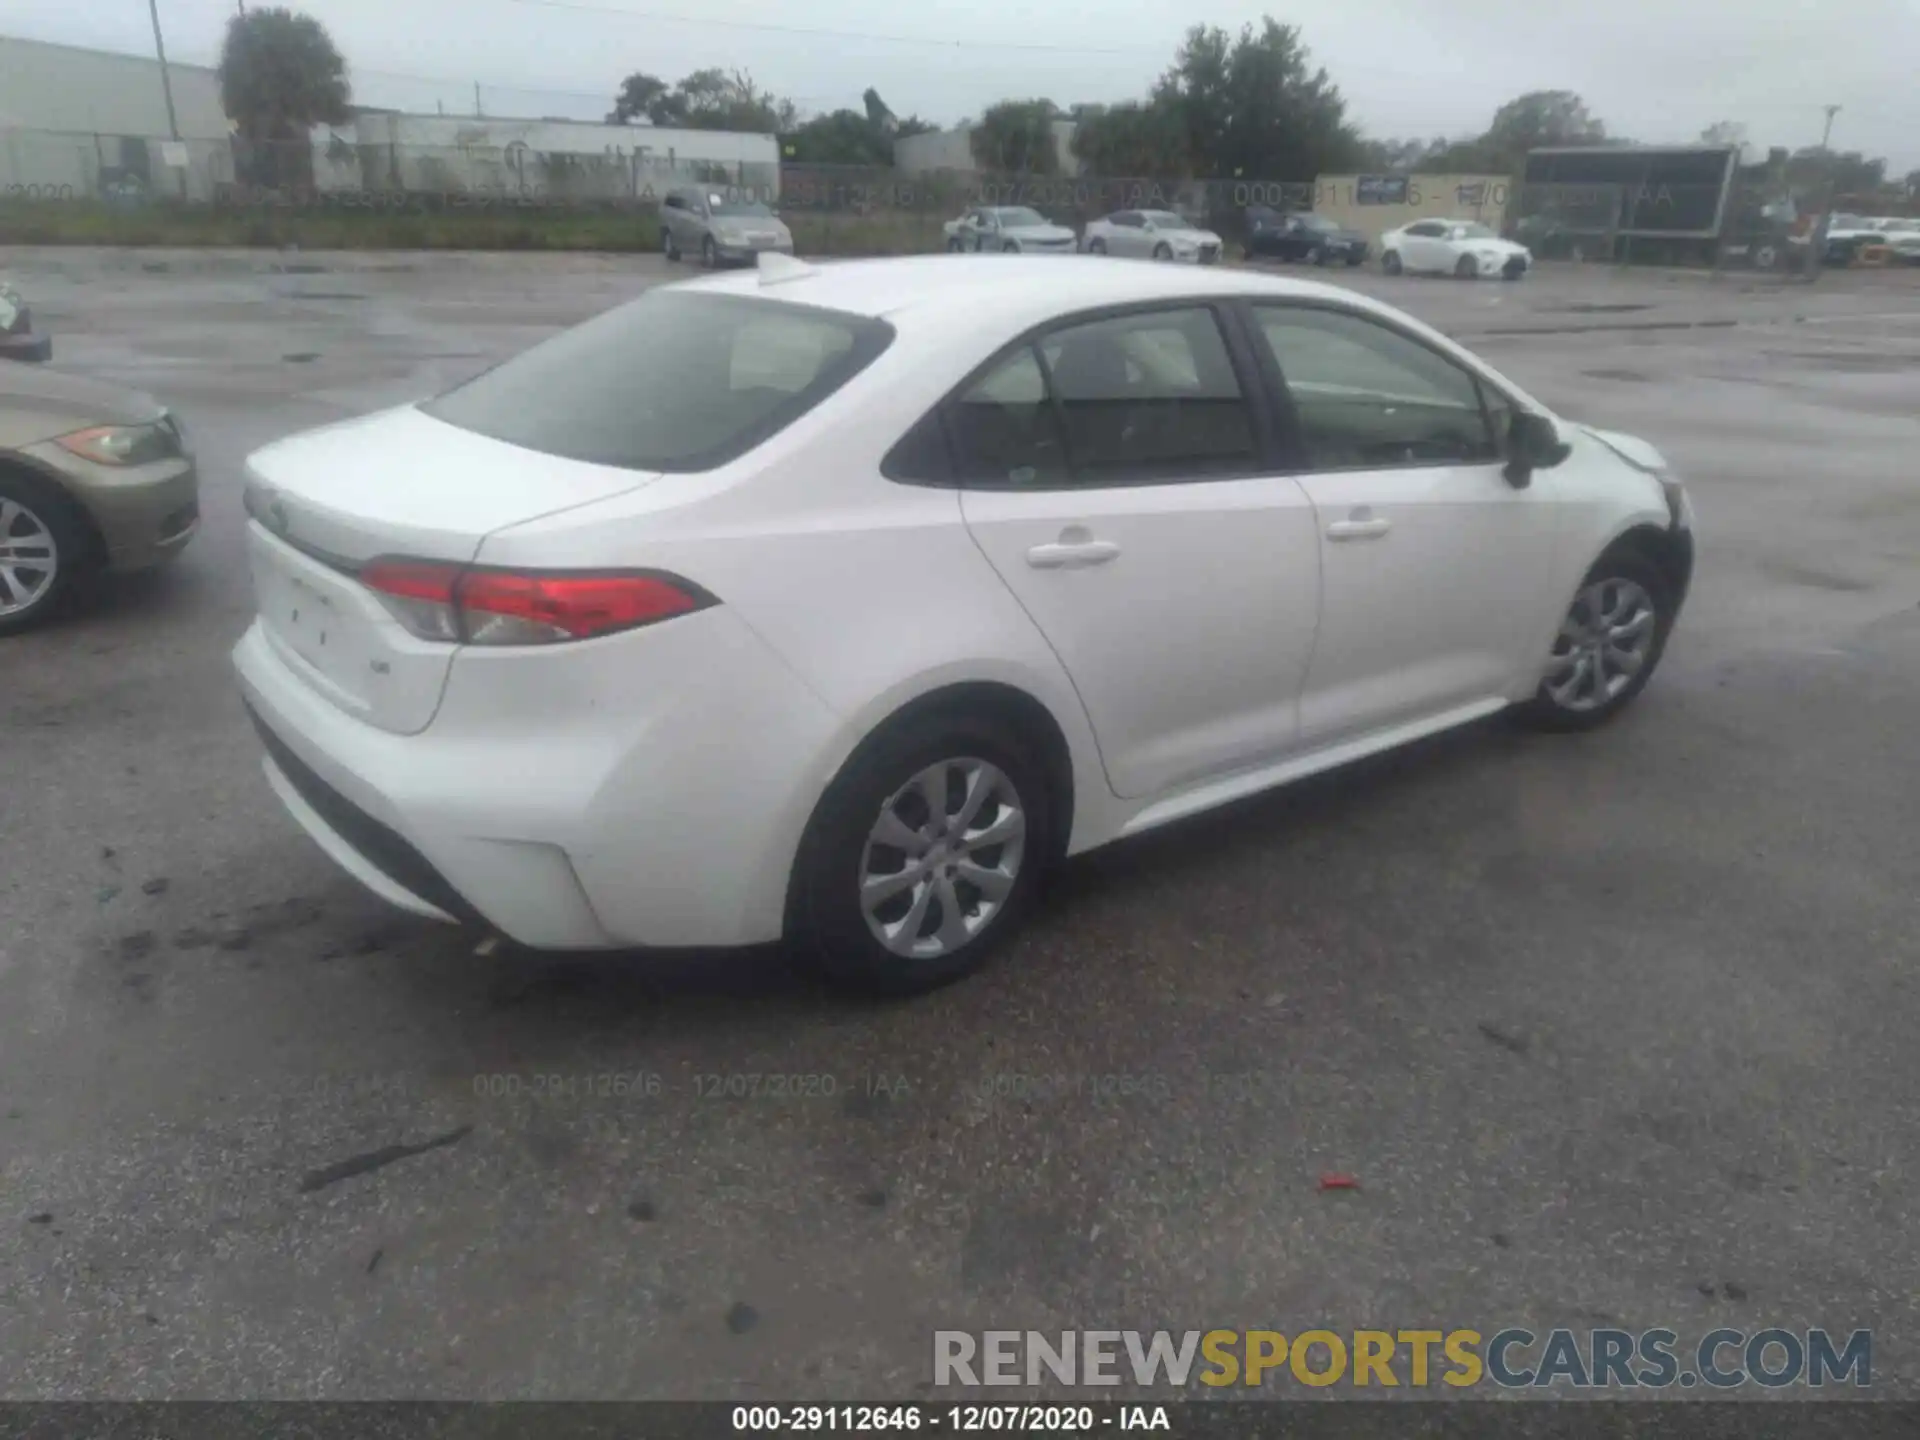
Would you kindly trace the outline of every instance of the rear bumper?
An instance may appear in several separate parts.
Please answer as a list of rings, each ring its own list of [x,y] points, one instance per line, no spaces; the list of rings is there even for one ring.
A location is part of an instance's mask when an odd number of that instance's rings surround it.
[[[645,630],[548,651],[462,652],[453,664],[439,711],[427,729],[411,736],[382,730],[338,709],[291,670],[256,622],[233,654],[244,699],[266,736],[269,782],[295,820],[336,863],[389,902],[425,917],[479,925],[534,949],[733,946],[779,938],[792,860],[839,730],[828,711],[735,615],[720,607]]]
[[[29,331],[25,333],[12,333],[0,334],[0,358],[30,363],[46,363],[52,360],[52,340],[48,334]]]

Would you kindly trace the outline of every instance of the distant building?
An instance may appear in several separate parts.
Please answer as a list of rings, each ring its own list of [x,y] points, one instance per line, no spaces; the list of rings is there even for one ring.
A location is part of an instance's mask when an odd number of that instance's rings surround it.
[[[492,194],[588,200],[651,199],[673,184],[708,183],[748,191],[771,201],[779,192],[779,148],[775,135],[569,121],[423,115],[361,111],[349,125],[314,130],[314,184],[323,191],[398,189],[416,193]]]
[[[894,143],[894,164],[898,170],[915,173],[941,171],[975,174],[983,169],[974,158],[971,147],[972,125],[963,125],[948,130],[931,132],[898,139]],[[1061,175],[1080,175],[1085,168],[1071,148],[1077,126],[1072,120],[1054,120],[1051,125]]]
[[[0,36],[0,129],[23,129],[165,139],[170,133],[160,66],[154,58]],[[181,137],[190,140],[224,140],[231,131],[221,105],[217,73],[211,68],[170,62],[167,68]]]
[[[96,196],[111,186],[124,185],[209,197],[214,185],[231,179],[230,127],[222,109],[216,72],[208,67],[171,63],[167,66],[182,149],[161,146],[172,138],[160,66],[154,58],[0,36],[0,186],[53,195]]]

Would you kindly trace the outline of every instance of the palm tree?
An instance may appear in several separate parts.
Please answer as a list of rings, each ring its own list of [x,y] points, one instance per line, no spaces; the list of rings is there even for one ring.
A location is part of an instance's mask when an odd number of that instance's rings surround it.
[[[315,125],[346,123],[350,91],[345,61],[318,20],[280,6],[244,12],[229,21],[219,66],[223,109],[237,129],[240,175],[250,183],[272,186],[310,186],[312,157],[309,133]]]

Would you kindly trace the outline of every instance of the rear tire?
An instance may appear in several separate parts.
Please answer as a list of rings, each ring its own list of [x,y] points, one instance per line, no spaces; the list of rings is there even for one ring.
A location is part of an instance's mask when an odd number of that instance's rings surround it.
[[[957,238],[949,238],[947,242],[946,248],[949,253],[963,253],[966,247],[963,241]]]
[[[704,268],[711,270],[718,268],[718,254],[716,245],[711,236],[703,237],[701,252],[701,262]]]
[[[677,263],[682,257],[675,241],[670,227],[662,226],[662,245],[664,257],[668,262]]]
[[[1107,251],[1107,245],[1103,239],[1096,238],[1088,242],[1088,253],[1095,255],[1105,255]]]
[[[1469,256],[1462,256],[1454,268],[1454,273],[1457,278],[1472,280],[1478,276],[1478,264]]]
[[[73,584],[90,553],[89,536],[66,497],[49,485],[17,471],[0,470],[0,637],[23,632],[54,618],[71,598]]]
[[[1327,262],[1327,255],[1324,247],[1314,246],[1308,253],[1306,258],[1309,263],[1317,267],[1324,267]]]
[[[802,842],[790,889],[789,934],[798,953],[837,985],[872,994],[902,996],[928,992],[974,971],[1018,929],[1055,857],[1051,797],[1044,767],[1021,735],[996,719],[948,713],[921,716],[872,737],[856,752],[821,799]],[[964,815],[969,783],[984,786],[974,814]],[[936,818],[921,780],[928,777],[944,814]],[[889,878],[912,873],[926,878],[888,887]],[[862,887],[883,891],[869,910]],[[962,829],[942,824],[965,817]],[[978,836],[1003,836],[984,845]]]
[[[1163,242],[1155,246],[1152,257],[1157,261],[1170,261],[1172,257],[1171,247]]]
[[[1554,642],[1546,673],[1533,697],[1516,708],[1514,718],[1533,729],[1557,732],[1575,732],[1597,728],[1625,709],[1648,684],[1663,655],[1676,613],[1673,586],[1660,568],[1630,549],[1603,556],[1584,577]]]
[[[1382,255],[1382,268],[1384,273],[1391,276],[1397,276],[1403,274],[1403,266],[1401,258],[1396,251],[1389,250]]]

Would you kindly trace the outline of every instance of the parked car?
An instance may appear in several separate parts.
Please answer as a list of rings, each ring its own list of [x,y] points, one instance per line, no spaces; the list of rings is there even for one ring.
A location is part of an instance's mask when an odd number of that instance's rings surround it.
[[[98,570],[131,571],[156,565],[174,558],[193,536],[199,524],[197,474],[179,420],[146,395],[41,367],[10,366],[0,369],[0,636],[17,633],[53,617],[83,574]]]
[[[1852,264],[1864,247],[1883,243],[1883,234],[1876,222],[1865,217],[1847,213],[1836,213],[1830,217],[1825,234],[1825,242],[1822,258],[1822,265],[1842,267]]]
[[[1389,274],[1412,273],[1440,273],[1472,278],[1499,276],[1511,281],[1523,277],[1532,264],[1532,254],[1525,245],[1502,239],[1494,230],[1477,222],[1454,220],[1421,220],[1381,235],[1382,268]]]
[[[947,251],[960,251],[1053,254],[1072,254],[1078,249],[1078,238],[1072,229],[1055,224],[1033,209],[1022,206],[972,207],[956,220],[945,222],[943,227]]]
[[[52,359],[52,344],[50,336],[35,331],[30,307],[19,292],[4,282],[0,282],[0,358],[26,362],[46,362]]]
[[[695,256],[709,269],[725,264],[752,264],[761,253],[772,252],[792,255],[794,247],[790,229],[764,204],[754,200],[729,198],[723,191],[697,187],[683,187],[669,191],[661,201],[660,223],[663,254],[670,261],[678,261],[685,255]]]
[[[1508,708],[1550,731],[1592,728],[1628,707],[1655,671],[1692,576],[1691,511],[1681,484],[1647,442],[1564,420],[1476,355],[1398,310],[1354,292],[1241,270],[1073,259],[916,257],[818,266],[768,257],[760,271],[656,288],[431,400],[271,444],[246,462],[247,542],[260,612],[234,651],[240,685],[265,743],[267,779],[293,817],[340,866],[396,905],[543,949],[724,946],[788,938],[838,979],[893,993],[956,979],[1012,934],[1058,859]]]
[[[1120,210],[1089,223],[1083,240],[1087,253],[1203,264],[1216,264],[1222,252],[1221,236],[1198,226],[1175,212],[1160,210]]]
[[[1908,264],[1920,264],[1920,218],[1906,217],[1886,217],[1875,223],[1896,262]]]
[[[1354,267],[1364,262],[1370,249],[1367,236],[1343,228],[1325,217],[1306,212],[1279,213],[1263,207],[1250,207],[1247,212],[1248,232],[1246,251],[1249,258],[1268,257],[1323,265],[1339,261]]]

